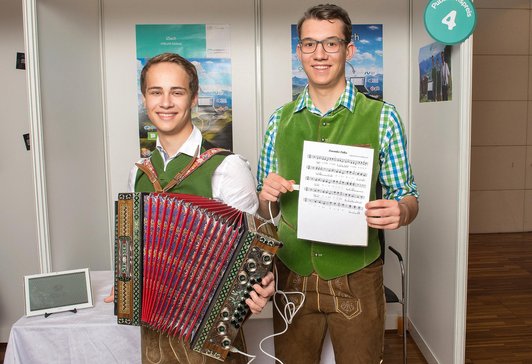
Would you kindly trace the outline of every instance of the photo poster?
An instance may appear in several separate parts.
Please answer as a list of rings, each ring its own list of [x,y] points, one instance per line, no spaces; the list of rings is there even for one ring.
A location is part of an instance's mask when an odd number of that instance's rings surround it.
[[[346,79],[349,79],[356,86],[357,90],[367,94],[380,100],[383,100],[383,24],[352,24],[352,41],[356,48],[355,56],[346,64]],[[306,75],[296,54],[296,50],[299,40],[297,29],[297,25],[293,24],[291,28],[292,64],[292,97],[293,101],[302,92],[308,81]]]
[[[179,54],[194,64],[197,70],[199,81],[198,105],[192,109],[192,120],[195,126],[199,128],[206,140],[219,147],[231,150],[233,146],[232,131],[232,83],[230,41],[230,25],[192,24],[182,24],[160,25],[141,24],[136,26],[137,87],[140,148],[140,157],[148,157],[155,148],[157,133],[155,128],[148,118],[143,103],[140,87],[140,75],[143,67],[149,59],[159,54],[169,52]]]
[[[419,93],[419,100],[421,103],[430,102],[439,102],[452,100],[452,91],[451,62],[452,46],[436,42],[420,48],[418,61],[419,65]]]

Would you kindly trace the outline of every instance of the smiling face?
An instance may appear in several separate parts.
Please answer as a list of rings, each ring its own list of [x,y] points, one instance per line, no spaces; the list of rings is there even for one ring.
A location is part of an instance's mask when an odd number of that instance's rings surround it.
[[[144,104],[148,117],[157,129],[158,133],[161,138],[170,137],[181,137],[181,139],[186,139],[192,131],[191,108],[197,104],[197,94],[193,95],[190,89],[190,79],[183,67],[177,64],[168,62],[163,62],[152,65],[148,70],[146,74],[146,88],[143,98]]]
[[[316,49],[313,53],[307,54],[303,53],[299,44],[297,48],[297,54],[299,59],[308,78],[309,88],[325,90],[337,90],[345,88],[345,62],[353,57],[355,50],[353,43],[348,44],[342,43],[340,49],[337,53],[326,53],[322,44],[318,44]],[[328,20],[306,19],[302,24],[300,34],[300,39],[311,39],[321,41],[328,38],[335,37],[340,39],[344,39],[344,27],[342,22],[338,19]]]

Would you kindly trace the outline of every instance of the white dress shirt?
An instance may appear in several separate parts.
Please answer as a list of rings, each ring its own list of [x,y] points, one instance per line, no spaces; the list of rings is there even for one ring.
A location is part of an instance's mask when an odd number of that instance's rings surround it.
[[[256,189],[255,178],[251,172],[250,167],[246,159],[237,154],[233,154],[226,157],[213,173],[211,183],[213,198],[233,207],[248,213],[254,214],[258,207],[258,199],[256,193]],[[160,152],[164,162],[165,170],[169,162],[181,154],[185,154],[194,157],[197,147],[201,145],[202,137],[200,130],[194,125],[192,132],[187,140],[180,148],[175,155],[169,157],[157,138],[156,147]],[[135,164],[130,172],[128,183],[128,190],[133,193],[138,168]]]

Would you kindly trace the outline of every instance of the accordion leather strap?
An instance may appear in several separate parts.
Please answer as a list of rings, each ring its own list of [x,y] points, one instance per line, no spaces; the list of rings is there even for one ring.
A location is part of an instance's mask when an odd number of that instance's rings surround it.
[[[163,190],[161,186],[154,168],[152,164],[149,159],[145,159],[140,163],[135,163],[135,165],[147,175],[155,190],[155,192],[162,192]]]
[[[160,183],[156,172],[150,160],[146,159],[140,163],[136,163],[136,166],[140,169],[147,175],[155,190],[155,192],[167,192],[177,185],[178,185],[187,177],[213,156],[217,154],[223,154],[228,155],[232,153],[230,151],[222,148],[212,148],[207,150],[200,155],[199,154],[199,146],[196,150],[195,155],[185,167],[173,177],[171,181],[163,188]]]
[[[199,146],[196,152],[196,156],[191,161],[183,170],[176,174],[173,178],[164,189],[163,191],[166,192],[183,181],[187,177],[204,163],[209,160],[213,156],[217,154],[224,153],[227,155],[232,153],[226,149],[220,148],[212,148],[207,150],[198,156],[199,152]]]

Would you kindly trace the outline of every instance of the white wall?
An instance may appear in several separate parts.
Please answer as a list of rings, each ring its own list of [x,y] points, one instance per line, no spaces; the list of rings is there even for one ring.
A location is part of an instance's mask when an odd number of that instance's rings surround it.
[[[461,110],[471,102],[461,103],[461,97],[465,94],[470,94],[470,84],[468,91],[467,75],[463,73],[461,62],[462,52],[461,46],[453,46],[451,59],[453,87],[452,102],[419,103],[419,68],[417,62],[420,48],[434,42],[425,31],[423,20],[423,12],[426,5],[426,0],[413,0],[412,52],[411,57],[411,108],[410,149],[415,176],[420,192],[420,214],[410,227],[408,253],[409,299],[408,312],[411,323],[410,329],[429,363],[463,363],[462,348],[458,340],[465,340],[462,324],[465,314],[465,288],[467,256],[468,191],[469,137],[469,120],[461,115]]]
[[[0,212],[0,266],[3,272],[0,276],[0,342],[7,342],[11,326],[24,312],[23,275],[39,273],[39,263],[32,168],[32,152],[25,150],[22,135],[30,131],[26,85],[26,71],[15,69],[16,52],[24,52],[22,1],[0,0],[0,77],[2,84],[0,91],[0,122],[3,132],[3,136],[0,148],[2,159],[0,163],[0,175],[2,195],[2,208]]]
[[[86,267],[96,270],[108,269],[110,258],[109,216],[107,202],[104,144],[105,138],[102,107],[102,88],[100,63],[99,12],[99,0],[82,1],[58,0],[37,0],[37,7],[40,75],[44,154],[46,167],[46,178],[52,271]]]

